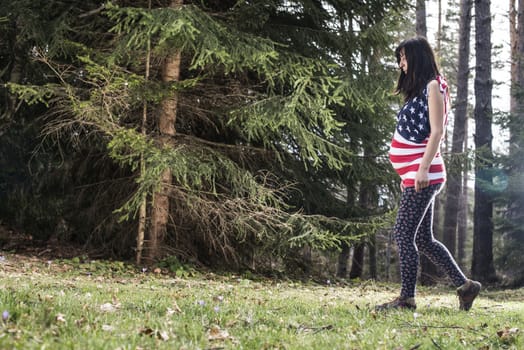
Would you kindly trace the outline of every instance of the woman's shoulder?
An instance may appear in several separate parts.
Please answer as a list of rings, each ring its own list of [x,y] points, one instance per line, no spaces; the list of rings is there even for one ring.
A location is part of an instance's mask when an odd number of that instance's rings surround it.
[[[441,75],[437,75],[434,79],[430,80],[427,85],[428,89],[437,89],[441,91],[439,92],[446,93],[448,90],[448,85],[446,79]]]
[[[438,80],[436,79],[432,79],[427,83],[427,87],[429,90],[440,89],[440,84]]]
[[[439,96],[441,94],[447,95],[447,84],[437,77],[437,78],[433,79],[427,83],[427,87],[426,88],[429,96],[430,95],[437,94],[438,92]]]

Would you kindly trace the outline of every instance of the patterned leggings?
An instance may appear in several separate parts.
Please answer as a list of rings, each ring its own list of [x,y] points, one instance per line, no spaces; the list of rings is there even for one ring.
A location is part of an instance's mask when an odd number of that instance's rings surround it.
[[[419,261],[418,249],[435,264],[444,270],[455,286],[460,286],[466,282],[466,278],[446,247],[441,243],[434,239],[432,227],[433,219],[433,210],[435,199],[443,184],[433,184],[416,193],[414,187],[409,187],[404,189],[401,199],[394,230],[395,237],[399,251],[400,268],[402,289],[401,287],[401,297],[414,297],[415,293],[418,267]]]

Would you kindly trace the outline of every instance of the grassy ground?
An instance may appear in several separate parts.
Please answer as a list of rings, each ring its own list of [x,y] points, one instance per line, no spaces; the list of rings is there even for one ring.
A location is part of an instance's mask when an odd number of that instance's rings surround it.
[[[414,311],[375,313],[372,306],[395,297],[398,286],[366,282],[347,285],[336,285],[327,281],[325,285],[297,283],[288,281],[256,280],[233,276],[193,273],[187,269],[179,268],[178,277],[153,271],[141,271],[121,263],[66,261],[44,261],[4,253],[0,258],[0,311],[3,319],[0,323],[0,349],[524,349],[524,290],[498,291],[485,289],[469,313],[456,311],[458,301],[452,288],[420,289],[417,299],[418,309]]]

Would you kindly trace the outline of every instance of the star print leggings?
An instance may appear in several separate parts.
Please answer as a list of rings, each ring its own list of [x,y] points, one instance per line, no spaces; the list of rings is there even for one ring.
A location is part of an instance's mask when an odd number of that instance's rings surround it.
[[[466,278],[446,247],[433,237],[432,222],[433,224],[433,209],[436,195],[440,192],[443,184],[434,184],[421,190],[417,194],[414,187],[408,187],[403,191],[394,229],[394,233],[399,252],[401,283],[401,297],[414,297],[415,293],[418,267],[419,261],[419,250],[425,255],[435,264],[444,270],[455,286],[460,286],[466,282]]]

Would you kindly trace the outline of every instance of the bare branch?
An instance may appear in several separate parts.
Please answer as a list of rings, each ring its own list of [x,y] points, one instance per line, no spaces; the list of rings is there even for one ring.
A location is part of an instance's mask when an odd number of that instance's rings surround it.
[[[101,6],[97,8],[79,15],[78,18],[83,18],[94,15],[99,13],[103,10],[105,9],[105,4],[102,4]]]

